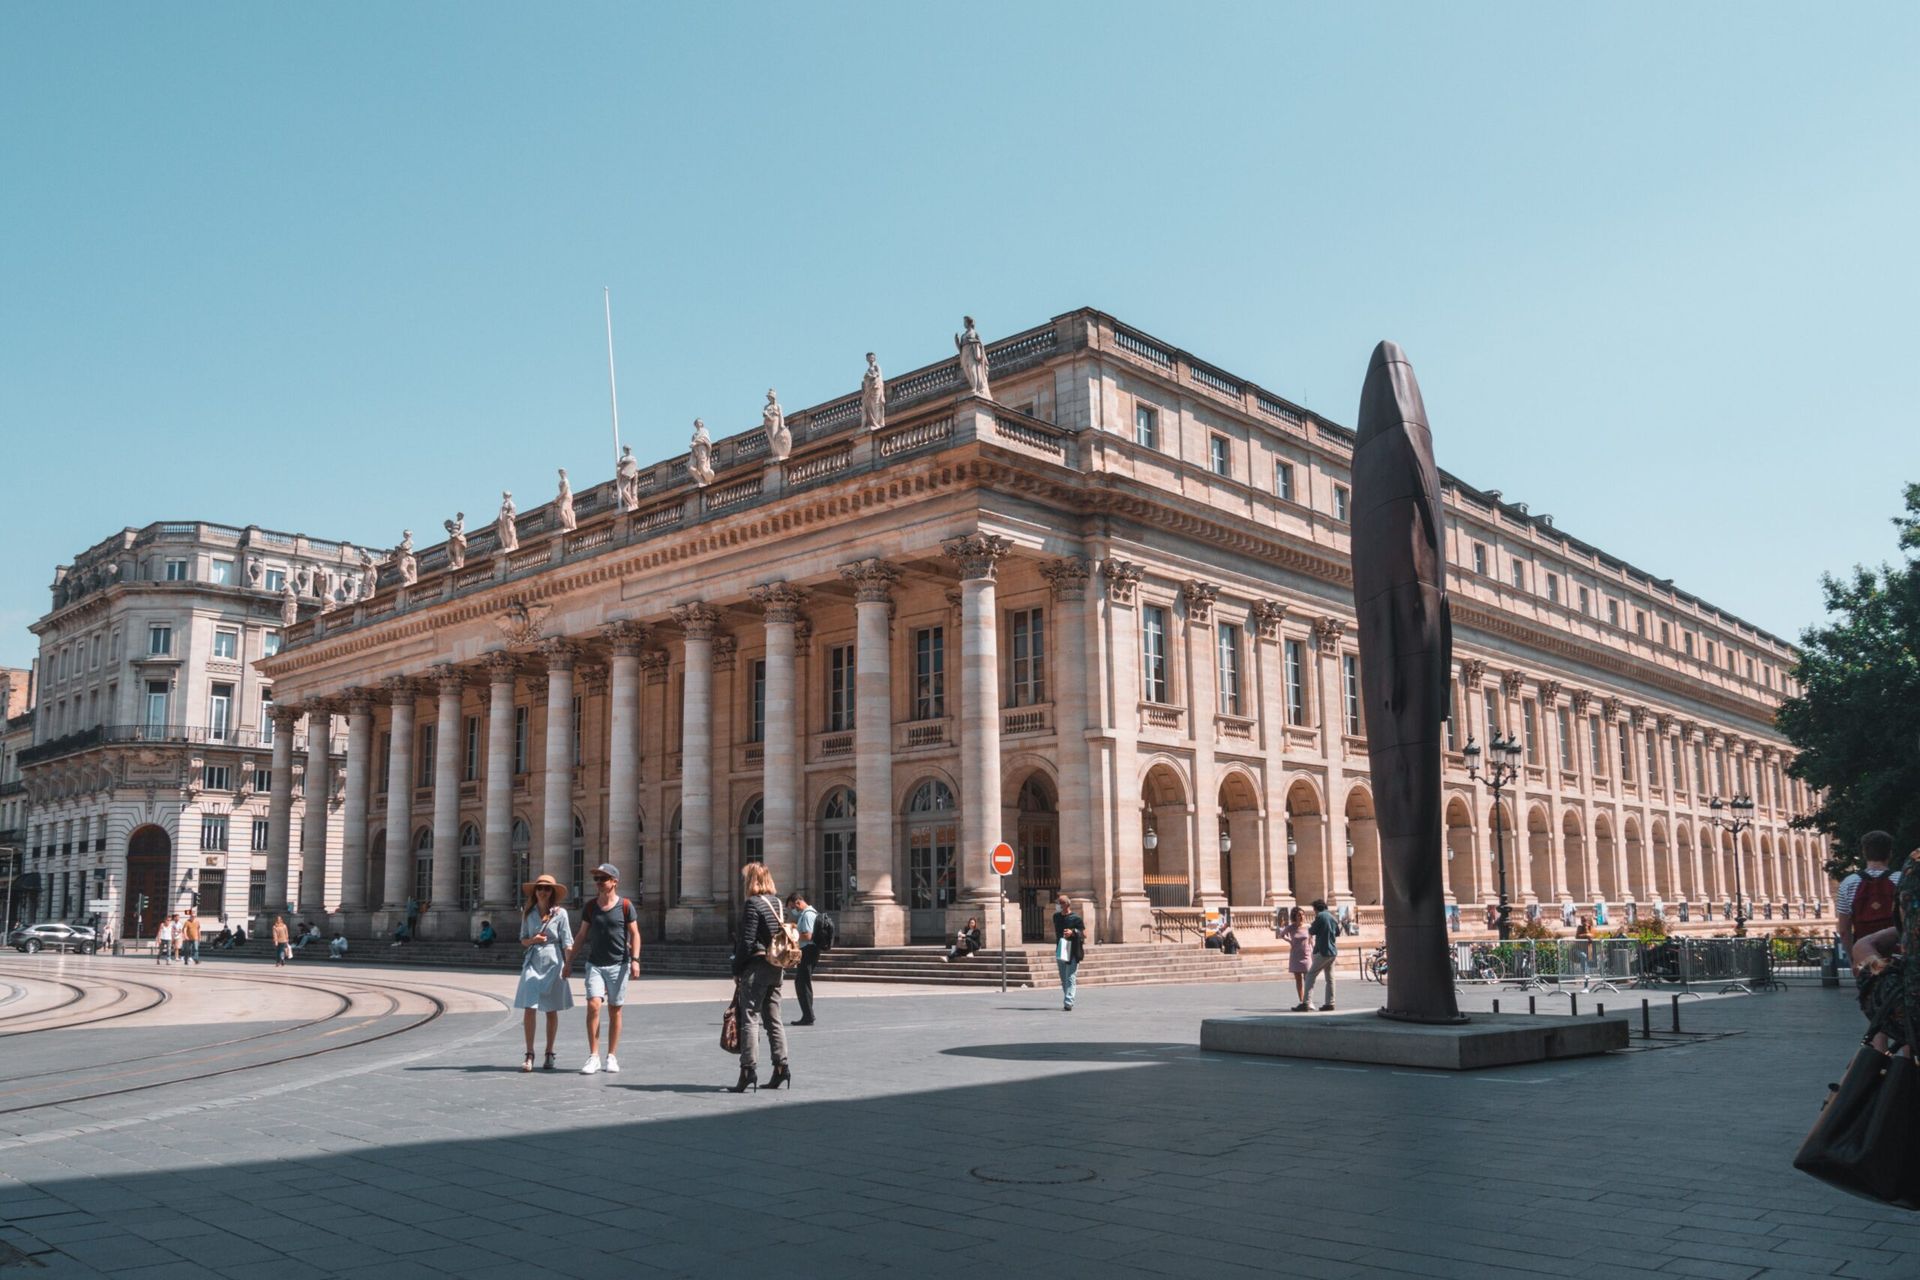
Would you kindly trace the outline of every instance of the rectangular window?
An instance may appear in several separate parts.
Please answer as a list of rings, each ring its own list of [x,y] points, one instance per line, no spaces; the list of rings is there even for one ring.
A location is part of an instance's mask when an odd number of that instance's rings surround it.
[[[1605,777],[1608,772],[1604,753],[1602,747],[1599,717],[1589,716],[1588,721],[1588,732],[1592,774],[1597,777]]]
[[[1484,544],[1475,541],[1472,545],[1472,565],[1474,573],[1485,576],[1488,571],[1487,549]]]
[[[1665,621],[1659,623],[1660,643],[1663,647],[1671,648],[1671,638],[1670,624]]]
[[[1458,749],[1456,729],[1457,684],[1450,675],[1448,685],[1448,699],[1447,714],[1444,721],[1445,733],[1445,750],[1452,751]]]
[[[468,715],[465,719],[463,772],[463,780],[468,782],[477,781],[479,774],[481,731],[481,717]]]
[[[1157,703],[1169,703],[1167,636],[1167,609],[1159,606],[1147,606],[1142,609],[1143,654],[1142,673],[1142,695],[1146,701]]]
[[[1499,696],[1493,689],[1484,689],[1483,694],[1484,732],[1486,740],[1490,743],[1500,736]]]
[[[1634,773],[1632,751],[1632,742],[1627,724],[1623,723],[1617,724],[1617,742],[1621,764],[1620,773],[1622,782],[1630,783],[1634,781]]]
[[[163,731],[168,725],[168,684],[164,681],[149,681],[146,687],[146,708],[145,723],[149,731]]]
[[[1706,788],[1707,783],[1706,774],[1706,763],[1704,749],[1700,743],[1696,742],[1693,749],[1693,791],[1698,792]]]
[[[1523,723],[1525,755],[1528,764],[1537,765],[1540,761],[1537,731],[1537,704],[1533,699],[1523,701]]]
[[[1546,576],[1547,598],[1551,603],[1558,603],[1560,599],[1559,578],[1557,574],[1549,572]]]
[[[1212,471],[1218,476],[1227,477],[1231,475],[1231,453],[1229,440],[1223,436],[1215,435],[1210,437],[1210,463]]]
[[[1570,712],[1565,707],[1556,709],[1556,723],[1559,748],[1560,767],[1564,771],[1570,771],[1574,769],[1573,755],[1574,751]]]
[[[1583,586],[1578,588],[1579,609],[1584,614],[1591,614],[1591,598],[1589,589]]]
[[[1221,714],[1236,716],[1242,715],[1240,640],[1240,628],[1228,623],[1216,623],[1218,660],[1217,674],[1219,709]]]
[[[1647,730],[1646,735],[1647,765],[1647,780],[1649,785],[1657,786],[1661,785],[1660,757],[1657,747],[1657,738],[1654,730]]]
[[[281,636],[279,632],[274,630],[268,630],[262,634],[262,650],[263,656],[272,657],[280,651],[281,643]]]
[[[1011,617],[1011,641],[1010,706],[1036,705],[1046,701],[1045,672],[1046,637],[1044,611],[1039,608],[1014,611]]]
[[[1715,644],[1710,638],[1704,641],[1704,653],[1706,662],[1712,665],[1715,661]]]
[[[766,662],[762,659],[749,662],[750,688],[749,723],[747,741],[753,743],[765,742],[766,688]]]
[[[1304,725],[1308,722],[1306,713],[1304,643],[1299,640],[1286,640],[1285,645],[1285,675],[1288,724]]]
[[[266,852],[270,846],[271,823],[269,819],[263,818],[255,818],[252,823],[251,848],[252,852]]]
[[[1511,583],[1514,588],[1520,590],[1526,590],[1526,566],[1525,562],[1516,558],[1513,562],[1511,568]]]
[[[385,795],[390,791],[391,784],[392,742],[392,734],[390,730],[381,732],[377,757],[378,764],[377,793]]]
[[[919,628],[914,632],[915,654],[914,718],[920,720],[944,717],[944,627]]]
[[[228,846],[228,816],[223,814],[203,814],[201,837],[201,849],[205,851],[225,851]]]
[[[1643,639],[1647,638],[1647,623],[1645,611],[1635,610],[1635,631]]]
[[[1343,654],[1341,660],[1342,666],[1345,708],[1345,733],[1356,736],[1362,732],[1361,689],[1357,654]]]
[[[215,558],[210,561],[210,581],[217,585],[232,585],[234,578],[234,561],[230,559],[223,559]]]
[[[279,569],[266,569],[263,576],[263,586],[266,591],[276,594],[281,593],[284,589],[286,581],[286,571]]]
[[[205,765],[203,769],[203,789],[211,791],[231,791],[231,767],[224,765]]]
[[[121,656],[121,633],[117,629],[110,634],[108,658],[109,662],[117,663]]]
[[[416,733],[415,788],[429,788],[433,782],[437,725],[432,724],[418,726]]]
[[[855,723],[855,647],[851,645],[837,645],[830,648],[828,670],[828,732],[852,731]]]
[[[1275,465],[1275,493],[1279,499],[1290,502],[1295,500],[1294,477],[1294,468],[1292,463],[1285,461],[1277,461]]]
[[[1144,405],[1137,405],[1135,415],[1135,432],[1136,444],[1151,449],[1158,449],[1157,411]]]
[[[272,787],[272,777],[270,768],[255,768],[252,775],[252,790],[261,795],[270,794]]]
[[[1619,601],[1609,599],[1606,604],[1607,619],[1610,626],[1618,627],[1620,623]]]
[[[1726,775],[1724,751],[1717,751],[1712,755],[1713,773],[1713,793],[1718,796],[1726,791],[1725,779]]]
[[[1694,637],[1691,632],[1683,633],[1683,650],[1686,655],[1692,656],[1694,652]]]
[[[167,559],[164,564],[164,581],[185,581],[188,577],[188,561],[184,559]]]
[[[1333,513],[1335,520],[1343,523],[1349,521],[1350,491],[1347,486],[1336,483],[1333,487]]]
[[[149,645],[148,652],[150,656],[166,656],[171,654],[172,638],[172,628],[167,625],[154,624],[149,626]]]
[[[513,767],[513,773],[519,775],[527,773],[529,766],[529,707],[522,705],[514,708]]]
[[[91,646],[91,659],[90,664],[91,668],[97,670],[101,664],[103,645],[103,636],[97,634],[92,637]]]
[[[257,917],[265,914],[267,881],[265,869],[251,871],[249,875],[249,886],[248,909],[251,916]]]
[[[271,687],[262,689],[259,723],[259,739],[262,746],[272,746],[274,738],[274,724],[272,716],[273,706],[273,693]]]
[[[216,629],[213,639],[212,655],[215,659],[234,660],[238,658],[239,648],[239,634],[236,630],[226,629]]]
[[[209,741],[222,742],[229,740],[232,728],[232,709],[234,693],[234,685],[226,683],[218,683],[211,686],[208,727]]]

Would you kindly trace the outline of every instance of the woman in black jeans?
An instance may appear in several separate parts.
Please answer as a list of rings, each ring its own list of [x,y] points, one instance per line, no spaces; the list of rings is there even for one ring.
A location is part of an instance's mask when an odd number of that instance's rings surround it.
[[[744,902],[734,951],[733,970],[737,982],[736,997],[740,1011],[741,1066],[738,1081],[727,1090],[737,1094],[758,1086],[756,1057],[757,1037],[754,1022],[756,1014],[765,1026],[775,1069],[767,1087],[774,1089],[791,1082],[785,1035],[780,1016],[780,1000],[784,971],[766,959],[774,930],[779,928],[783,919],[781,903],[772,877],[765,864],[755,861],[742,867]]]

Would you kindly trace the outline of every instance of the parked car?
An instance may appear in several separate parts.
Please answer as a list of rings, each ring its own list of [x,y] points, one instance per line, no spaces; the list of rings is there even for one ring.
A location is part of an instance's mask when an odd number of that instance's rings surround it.
[[[32,954],[42,950],[65,951],[77,954],[91,954],[97,952],[99,944],[95,930],[84,926],[73,926],[57,922],[46,922],[18,927],[8,936],[8,944],[23,953]]]

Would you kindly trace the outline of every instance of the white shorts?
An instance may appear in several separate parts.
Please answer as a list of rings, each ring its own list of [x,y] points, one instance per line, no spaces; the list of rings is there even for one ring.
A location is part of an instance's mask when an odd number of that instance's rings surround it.
[[[585,968],[585,993],[588,1000],[604,999],[612,1007],[622,1007],[624,1002],[624,988],[630,969],[630,962],[621,962],[616,964],[603,966],[588,964]]]

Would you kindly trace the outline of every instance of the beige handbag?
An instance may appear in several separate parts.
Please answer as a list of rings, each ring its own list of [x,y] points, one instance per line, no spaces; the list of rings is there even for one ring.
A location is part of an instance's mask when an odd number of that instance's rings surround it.
[[[769,895],[768,900],[772,905],[773,919],[769,942],[765,958],[771,964],[783,970],[796,968],[802,961],[802,952],[796,925],[783,919],[784,913],[777,899]]]

